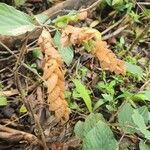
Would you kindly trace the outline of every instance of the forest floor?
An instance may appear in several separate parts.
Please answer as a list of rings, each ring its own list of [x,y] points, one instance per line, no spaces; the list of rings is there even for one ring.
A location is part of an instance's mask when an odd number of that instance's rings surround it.
[[[25,0],[19,1],[15,0],[14,3],[0,4],[0,150],[35,149],[66,150],[134,150],[150,150],[150,2],[114,0],[93,1],[93,3],[83,8],[81,4],[76,12],[72,7],[60,11],[60,6],[56,12],[57,6],[64,1],[46,0]],[[15,13],[23,12],[33,17],[40,28],[40,32],[34,29],[23,36],[18,37],[19,34],[24,32],[25,28],[21,28],[20,22],[28,21]],[[55,102],[57,106],[53,106],[51,102],[52,91],[49,91],[59,85],[61,91],[64,95],[57,98]],[[57,64],[54,71],[49,81],[46,77],[51,69],[45,69],[53,59]],[[37,15],[55,6],[54,15],[50,15],[51,21],[48,17],[43,23],[45,13],[38,17]],[[51,34],[52,39],[43,36],[39,37],[43,29],[47,31]],[[15,27],[15,38],[8,35]],[[61,77],[63,82],[57,83]],[[102,52],[96,53],[97,48]],[[99,48],[94,45],[100,43]],[[64,76],[59,72],[63,70]],[[51,50],[50,54],[45,50]],[[61,109],[58,113],[56,108]],[[18,8],[19,12],[15,11]],[[42,42],[47,39],[47,42]],[[59,57],[63,58],[60,61]],[[58,79],[55,85],[56,78]],[[42,41],[40,44],[40,37]],[[61,45],[67,45],[66,47]],[[10,5],[11,7],[7,10]]]

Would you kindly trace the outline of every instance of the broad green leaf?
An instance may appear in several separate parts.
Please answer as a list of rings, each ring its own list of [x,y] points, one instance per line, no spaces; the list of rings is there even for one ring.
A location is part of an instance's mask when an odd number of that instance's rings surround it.
[[[118,118],[119,124],[125,133],[133,133],[136,131],[132,128],[135,127],[135,125],[132,119],[132,115],[134,112],[134,110],[129,103],[126,103],[121,109],[118,115]]]
[[[7,98],[4,96],[0,96],[0,106],[6,106],[7,104]]]
[[[20,11],[19,11],[13,7],[3,3],[0,3],[0,34],[5,35],[9,35],[16,36],[27,32],[28,31],[32,31],[36,26],[35,27],[34,22],[32,18],[28,15]]]
[[[27,0],[14,0],[14,2],[16,6],[20,6],[24,4],[26,1]]]
[[[115,139],[113,134],[111,130],[107,124],[101,121],[97,122],[99,123],[96,123],[94,128],[90,131],[88,133],[83,141],[83,150],[117,150],[118,148],[118,143]]]
[[[79,121],[76,123],[74,131],[76,135],[77,136],[82,139],[86,137],[87,133],[92,129],[99,120],[104,120],[104,119],[101,114],[96,113],[98,114],[91,113],[87,118],[86,116],[85,122]]]
[[[90,96],[87,89],[86,88],[81,82],[80,80],[74,79],[73,82],[75,84],[76,90],[80,95],[83,99],[90,113],[91,111],[92,113],[92,104]]]
[[[80,121],[75,125],[75,131],[74,129],[76,136],[78,136],[83,142],[83,150],[117,150],[118,146],[118,144],[114,137],[112,132],[108,126],[105,122],[104,119],[101,114],[93,114],[93,113],[86,117],[85,123]]]
[[[143,107],[138,108],[138,110],[140,114],[143,118],[146,125],[148,124],[149,120],[149,112],[147,107],[145,106],[141,106]]]
[[[141,107],[137,109],[132,108],[130,104],[128,103],[124,105],[121,109],[118,115],[118,118],[119,124],[125,133],[134,133],[138,131],[139,131],[144,134],[146,138],[149,138],[149,134],[147,129],[146,131],[146,124],[148,124],[149,118],[149,112],[146,106]]]
[[[150,140],[150,131],[146,129],[146,125],[145,124],[144,119],[140,113],[139,114],[138,110],[134,110],[134,114],[132,116],[134,122],[137,127],[136,129],[140,131],[145,137],[146,138]]]
[[[139,146],[140,150],[150,150],[150,145],[145,144],[143,140],[141,140],[139,144]]]
[[[22,113],[26,113],[27,111],[26,106],[25,108],[24,104],[20,107],[19,112]]]
[[[128,72],[141,79],[143,76],[143,72],[142,68],[136,65],[126,62],[126,67]]]
[[[63,47],[62,48],[61,41],[61,33],[58,31],[57,31],[54,37],[54,43],[56,47],[57,47],[60,54],[62,58],[66,64],[67,65],[69,66],[72,61],[74,56],[73,49],[71,46]]]

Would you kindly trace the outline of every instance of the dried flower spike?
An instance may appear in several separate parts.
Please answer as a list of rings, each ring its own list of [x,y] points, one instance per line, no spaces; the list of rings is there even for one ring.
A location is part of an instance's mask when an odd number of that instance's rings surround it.
[[[43,72],[44,70],[43,77],[47,82],[48,92],[48,100],[49,110],[55,112],[55,116],[58,121],[61,121],[61,123],[64,123],[69,120],[70,108],[69,110],[68,105],[64,97],[65,83],[64,78],[64,74],[62,68],[63,63],[61,58],[59,54],[53,45],[51,36],[48,31],[44,30],[43,29],[41,36],[39,37],[38,44],[40,45],[41,49],[45,55],[44,61]]]
[[[96,45],[92,51],[91,50],[92,54],[93,54],[99,59],[100,63],[102,69],[106,70],[110,70],[110,71],[115,73],[116,74],[120,74],[125,75],[126,73],[126,71],[125,62],[119,59],[117,59],[117,58],[113,52],[111,50],[107,49],[107,43],[104,41],[98,41],[97,40]]]

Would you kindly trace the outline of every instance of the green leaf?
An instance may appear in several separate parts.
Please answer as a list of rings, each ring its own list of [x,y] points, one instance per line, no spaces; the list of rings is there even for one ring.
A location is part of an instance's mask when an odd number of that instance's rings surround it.
[[[20,6],[24,4],[26,1],[27,0],[14,0],[14,2],[16,6]]]
[[[142,13],[142,15],[149,17],[150,17],[150,9],[144,9]]]
[[[62,58],[66,64],[67,65],[69,66],[72,61],[74,56],[73,52],[73,48],[69,46],[65,47],[62,47],[61,43],[60,39],[61,41],[61,33],[58,31],[57,31],[54,37],[54,43],[56,47],[57,47],[60,54]]]
[[[112,0],[105,0],[109,6],[112,6]]]
[[[141,79],[143,76],[143,72],[142,68],[136,65],[126,62],[126,67],[128,72]]]
[[[96,150],[114,150],[118,149],[118,144],[114,137],[113,133],[112,132],[107,124],[101,121],[99,121],[95,126],[87,135],[83,142],[83,150],[93,150],[91,149]]]
[[[61,28],[62,27],[64,27],[69,24],[70,21],[74,21],[74,22],[78,21],[78,19],[76,11],[71,11],[69,14],[61,16],[58,16],[55,20],[51,21],[56,24],[55,25]]]
[[[51,19],[48,19],[50,18],[46,15],[42,14],[37,14],[39,15],[35,15],[35,17],[38,23],[46,25],[51,23]]]
[[[95,113],[97,114],[91,113],[87,118],[86,116],[85,122],[78,121],[75,126],[74,133],[75,131],[76,136],[77,136],[82,139],[83,138],[85,138],[87,134],[95,125],[99,120],[104,120],[104,119],[101,114]]]
[[[92,113],[92,104],[91,99],[89,95],[88,91],[84,85],[82,84],[80,80],[74,79],[73,82],[75,84],[76,88],[76,90],[80,95],[83,99],[90,113],[91,111]]]
[[[93,109],[94,111],[100,107],[102,105],[107,102],[108,101],[106,101],[103,99],[99,99],[95,104]]]
[[[112,0],[112,6],[115,5],[120,4],[121,3],[122,5],[123,1],[124,0]]]
[[[116,150],[118,148],[118,144],[114,137],[112,132],[108,126],[104,121],[103,117],[99,114],[91,114],[86,118],[85,122],[83,122],[79,121],[75,126],[75,132],[76,136],[77,136],[83,140],[83,150]]]
[[[145,144],[143,140],[141,140],[139,144],[139,146],[140,150],[150,150],[150,145]]]
[[[41,58],[39,57],[43,54],[42,53],[40,48],[37,48],[33,50],[32,53],[33,57],[36,58]]]
[[[134,110],[134,114],[132,116],[134,122],[137,127],[136,129],[140,131],[145,137],[146,138],[150,140],[150,131],[146,129],[146,125],[145,124],[144,119],[140,113],[139,114],[138,110]]]
[[[135,95],[135,98],[139,99],[144,100],[150,101],[150,89],[144,91],[142,91]]]
[[[7,98],[4,96],[0,96],[0,106],[6,106],[7,104]]]
[[[119,124],[125,133],[133,133],[136,131],[132,128],[135,127],[135,125],[132,119],[132,115],[134,112],[134,110],[129,103],[126,103],[121,109],[118,115],[118,118]]]
[[[138,111],[143,118],[146,125],[148,125],[149,119],[149,111],[147,107],[145,106],[141,106],[143,107],[138,108]]]
[[[102,94],[102,95],[106,102],[107,101],[113,101],[113,96],[109,94]]]
[[[28,31],[32,31],[36,26],[35,27],[34,22],[32,18],[28,15],[22,12],[17,10],[13,7],[5,4],[4,3],[0,3],[0,34],[5,35],[9,35],[16,36],[27,32]]]
[[[19,112],[22,113],[26,113],[27,111],[26,106],[25,108],[24,104],[20,107]]]
[[[89,52],[93,49],[95,45],[95,41],[94,40],[90,40],[88,41],[84,41],[83,44],[84,47],[87,52]]]

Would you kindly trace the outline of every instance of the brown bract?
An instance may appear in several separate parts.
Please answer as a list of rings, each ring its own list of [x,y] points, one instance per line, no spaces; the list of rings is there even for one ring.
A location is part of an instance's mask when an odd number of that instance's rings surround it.
[[[61,121],[61,123],[65,123],[69,118],[70,110],[68,107],[68,105],[64,97],[65,86],[64,75],[62,68],[63,63],[61,58],[59,54],[55,48],[54,48],[50,34],[45,30],[43,30],[41,36],[39,37],[38,44],[40,45],[41,49],[45,55],[43,67],[43,78],[47,81],[48,93],[48,100],[49,110],[55,112],[55,116],[58,121]]]
[[[91,53],[97,57],[99,59],[101,68],[105,70],[110,70],[110,71],[115,73],[116,74],[120,74],[125,75],[126,73],[126,71],[125,62],[119,59],[117,59],[116,55],[110,50],[107,47],[107,43],[104,41],[99,40],[97,37],[97,32],[99,32],[95,30],[90,28],[82,28],[74,27],[69,25],[62,31],[62,35],[61,42],[63,46],[67,46],[67,45],[71,44],[75,45],[76,44],[80,45],[81,44],[85,41],[91,40],[91,39],[95,37],[95,43],[96,43],[94,47],[91,51]]]
[[[88,15],[88,12],[86,11],[81,11],[83,12],[79,12],[77,15],[77,16],[79,20],[83,20],[87,19]]]
[[[95,36],[95,32],[91,30],[89,30],[82,28],[74,27],[70,25],[68,25],[62,32],[62,36],[61,40],[62,46],[68,46],[70,44],[74,44],[72,45],[78,44],[78,45],[82,44],[83,41],[86,41],[93,38]]]
[[[117,59],[116,55],[110,50],[107,48],[107,43],[104,41],[97,41],[95,46],[91,52],[99,59],[101,68],[105,70],[110,70],[110,71],[115,73],[116,74],[120,74],[125,75],[126,73],[126,71],[125,62],[119,59]]]

